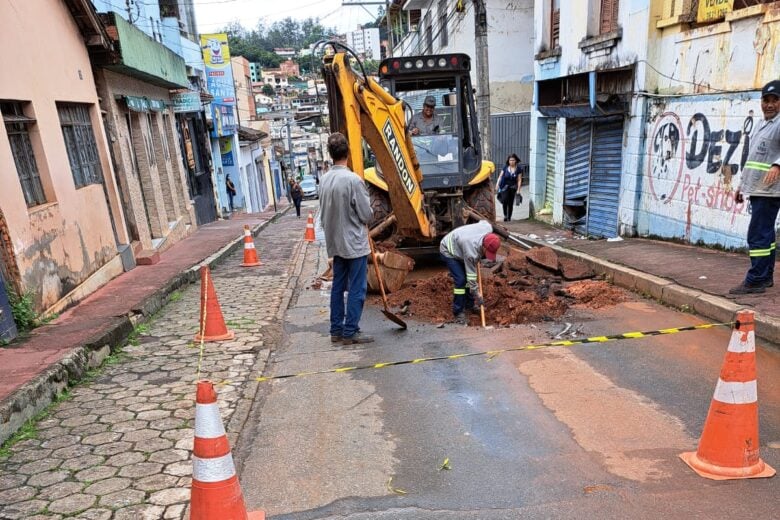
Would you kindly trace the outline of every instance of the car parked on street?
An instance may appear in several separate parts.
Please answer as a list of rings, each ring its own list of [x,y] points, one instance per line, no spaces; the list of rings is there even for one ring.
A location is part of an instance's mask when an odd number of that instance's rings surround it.
[[[301,188],[303,192],[303,199],[319,199],[318,186],[314,177],[312,176],[304,176],[300,183]]]

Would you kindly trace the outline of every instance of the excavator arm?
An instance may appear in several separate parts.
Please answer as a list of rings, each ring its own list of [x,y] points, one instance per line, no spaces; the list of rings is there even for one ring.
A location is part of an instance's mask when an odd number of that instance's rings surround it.
[[[366,142],[374,153],[388,187],[388,192],[393,209],[397,232],[406,237],[431,239],[435,237],[435,227],[427,215],[424,196],[421,188],[422,172],[406,127],[403,104],[385,91],[376,81],[364,74],[360,76],[350,65],[348,52],[336,52],[324,57],[323,74],[327,88],[331,130],[343,133],[347,138],[350,148],[349,167],[363,179],[364,171],[362,140]]]

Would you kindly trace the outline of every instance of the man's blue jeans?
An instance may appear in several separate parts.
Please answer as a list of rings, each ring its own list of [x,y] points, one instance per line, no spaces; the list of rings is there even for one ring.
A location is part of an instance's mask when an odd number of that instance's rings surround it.
[[[454,317],[473,307],[474,300],[467,285],[466,271],[464,262],[460,259],[449,257],[444,255],[440,255],[445,262],[447,266],[454,285],[453,292],[453,304],[452,308]]]
[[[751,266],[747,273],[744,284],[750,286],[764,285],[773,282],[773,277],[776,258],[776,238],[775,223],[780,207],[780,198],[773,197],[750,196],[751,214],[747,237]]]
[[[347,259],[336,256],[333,260],[333,282],[331,291],[330,310],[330,317],[331,321],[330,330],[331,335],[349,338],[355,335],[359,329],[359,323],[367,293],[367,256],[351,259]],[[344,291],[348,291],[345,314]]]

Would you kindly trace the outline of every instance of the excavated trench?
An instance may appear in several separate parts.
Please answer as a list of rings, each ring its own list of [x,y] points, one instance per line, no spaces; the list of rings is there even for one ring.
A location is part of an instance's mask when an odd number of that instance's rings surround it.
[[[505,254],[504,261],[491,268],[482,267],[486,320],[489,325],[500,326],[554,320],[561,317],[570,306],[577,305],[596,308],[613,305],[626,299],[625,292],[602,280],[595,280],[595,274],[582,262],[564,258],[560,260],[551,248],[542,247],[523,252],[507,247],[501,252]],[[451,321],[452,282],[445,267],[433,268],[427,267],[423,276],[413,273],[400,289],[387,296],[393,311],[404,317],[438,324]],[[480,325],[480,317],[477,313],[470,316],[470,325]],[[368,302],[382,306],[381,298],[372,295]]]

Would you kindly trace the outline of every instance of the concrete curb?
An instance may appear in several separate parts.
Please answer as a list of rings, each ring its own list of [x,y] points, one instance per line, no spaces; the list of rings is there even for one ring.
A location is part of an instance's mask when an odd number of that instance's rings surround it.
[[[614,284],[629,290],[649,296],[675,308],[686,311],[693,311],[700,315],[718,322],[727,322],[733,320],[737,311],[746,308],[725,298],[680,285],[670,280],[649,274],[577,251],[520,235],[521,239],[530,244],[541,247],[549,247],[562,256],[582,261],[590,267],[598,274],[602,275]],[[780,344],[780,319],[756,311],[756,335],[765,340]]]
[[[88,370],[101,366],[106,357],[124,343],[137,324],[145,321],[163,307],[172,293],[178,289],[199,280],[199,267],[205,264],[212,268],[243,247],[243,234],[213,254],[175,276],[136,306],[130,309],[128,315],[114,318],[105,330],[88,339],[84,344],[75,348],[54,364],[12,393],[0,403],[0,444],[4,443],[29,419],[34,417],[52,403],[69,386],[75,384],[86,375]],[[252,227],[252,235],[256,237],[262,230],[288,211],[288,206],[272,218]]]

